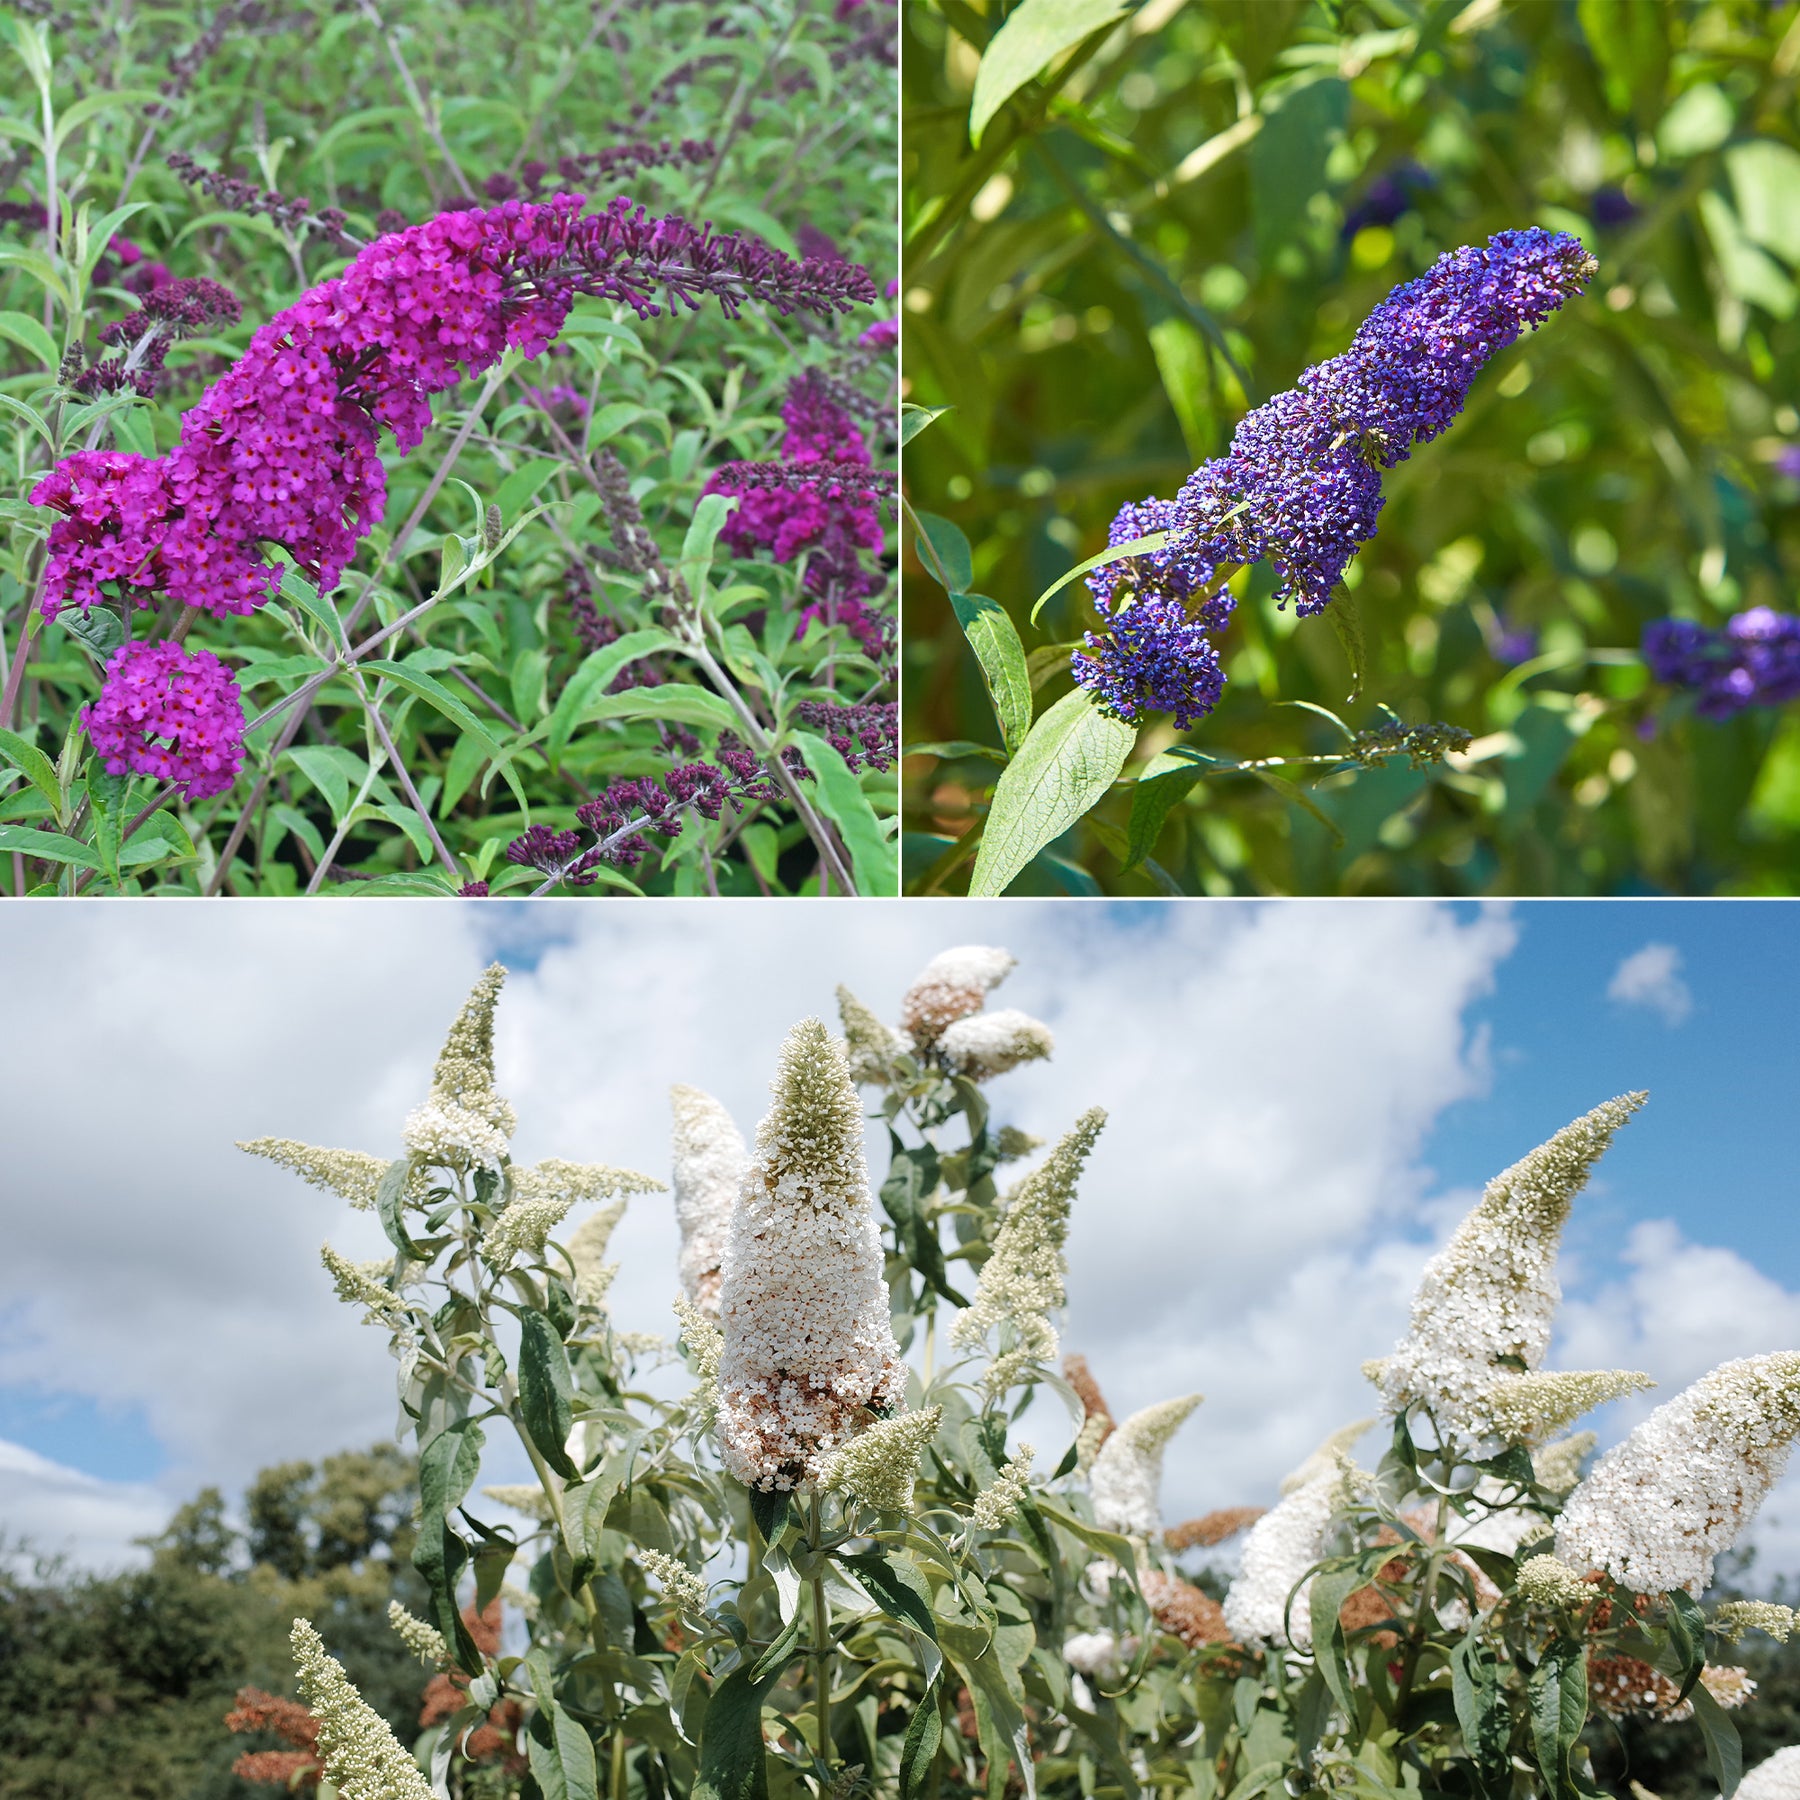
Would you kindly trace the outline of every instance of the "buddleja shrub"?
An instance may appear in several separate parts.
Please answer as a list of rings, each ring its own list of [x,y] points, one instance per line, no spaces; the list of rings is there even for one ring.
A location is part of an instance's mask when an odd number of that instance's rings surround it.
[[[891,892],[896,881],[885,825],[894,736],[886,542],[894,330],[877,278],[851,251],[891,261],[891,16],[880,2],[637,9],[598,23],[585,5],[461,11],[447,47],[430,6],[271,9],[225,0],[196,43],[178,49],[162,25],[109,34],[98,20],[0,21],[17,91],[0,199],[0,369],[16,497],[3,501],[11,542],[0,580],[0,839],[13,891],[313,892],[377,879],[400,891]],[[284,151],[332,196],[323,208],[275,186]],[[168,62],[164,96],[146,120],[136,103]],[[715,49],[669,58],[684,30]]]
[[[293,1627],[316,1774],[349,1800],[436,1794],[647,1797],[1122,1795],[1570,1796],[1594,1793],[1594,1735],[1628,1712],[1693,1719],[1726,1795],[1740,1775],[1731,1710],[1755,1685],[1711,1650],[1753,1627],[1785,1637],[1793,1615],[1765,1602],[1702,1608],[1713,1565],[1757,1509],[1800,1431],[1800,1354],[1731,1362],[1666,1404],[1589,1468],[1594,1436],[1568,1431],[1585,1409],[1649,1383],[1638,1373],[1546,1373],[1558,1235],[1590,1170],[1644,1096],[1603,1104],[1501,1175],[1423,1275],[1407,1337],[1366,1372],[1379,1390],[1391,1445],[1373,1471],[1350,1460],[1370,1420],[1339,1431],[1288,1479],[1271,1510],[1244,1505],[1164,1529],[1159,1492],[1165,1447],[1202,1398],[1175,1396],[1116,1423],[1083,1359],[1057,1364],[1070,1208],[1106,1115],[1090,1109],[1020,1177],[1042,1142],[994,1119],[986,1084],[1054,1048],[1041,1022],[986,1003],[1013,963],[1005,951],[972,945],[940,954],[904,994],[896,1028],[840,989],[843,1038],[806,1019],[773,1056],[772,1104],[750,1144],[710,1095],[673,1089],[673,1203],[681,1233],[675,1342],[619,1332],[608,1313],[607,1241],[628,1199],[663,1185],[628,1169],[510,1159],[515,1112],[494,1088],[493,1019],[504,971],[489,969],[456,1021],[397,1159],[264,1139],[245,1146],[379,1216],[393,1254],[366,1265],[323,1251],[340,1295],[390,1336],[421,1476],[416,1564],[433,1597],[426,1619],[393,1609],[400,1635],[440,1671],[431,1725],[410,1753],[356,1694],[310,1622]],[[1181,1559],[1236,1537],[1242,1549],[1222,1601]],[[534,1483],[482,1486],[484,1457],[502,1435],[524,1450]],[[857,1085],[873,1093],[891,1154],[876,1206]],[[1746,1792],[1779,1795],[1787,1751]]]

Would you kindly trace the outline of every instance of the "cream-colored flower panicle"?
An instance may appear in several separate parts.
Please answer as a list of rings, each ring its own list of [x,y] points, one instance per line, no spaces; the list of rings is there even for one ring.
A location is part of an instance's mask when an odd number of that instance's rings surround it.
[[[384,1284],[383,1277],[394,1267],[391,1260],[367,1264],[353,1262],[326,1244],[321,1246],[321,1262],[332,1278],[338,1298],[348,1304],[358,1304],[365,1308],[364,1323],[377,1324],[396,1329],[404,1325],[408,1316],[402,1298]]]
[[[410,1754],[400,1744],[385,1720],[364,1701],[338,1662],[327,1653],[317,1631],[307,1619],[295,1619],[291,1639],[301,1692],[319,1727],[315,1747],[326,1776],[344,1800],[432,1800],[432,1788]]]
[[[1362,1418],[1332,1432],[1293,1470],[1279,1482],[1279,1492],[1285,1496],[1308,1486],[1320,1477],[1336,1473],[1355,1445],[1374,1423],[1372,1418]]]
[[[1748,1631],[1757,1630],[1785,1643],[1793,1632],[1796,1616],[1794,1610],[1784,1605],[1759,1601],[1732,1601],[1720,1605],[1713,1614],[1711,1624],[1723,1636],[1735,1644]]]
[[[1225,1620],[1233,1637],[1243,1643],[1285,1644],[1290,1642],[1299,1651],[1311,1648],[1308,1571],[1324,1555],[1343,1497],[1344,1478],[1334,1466],[1291,1492],[1253,1524],[1243,1546],[1240,1568],[1223,1601]]]
[[[971,1509],[971,1524],[974,1529],[997,1530],[1015,1515],[1029,1487],[1035,1452],[1030,1444],[1021,1443],[996,1476],[995,1480],[978,1493]]]
[[[901,1028],[920,1050],[934,1045],[947,1026],[982,1010],[987,994],[1016,966],[1016,958],[999,947],[971,945],[948,949],[931,960],[902,997]]]
[[[1646,1095],[1635,1092],[1606,1103],[1568,1126],[1488,1184],[1482,1199],[1439,1253],[1428,1262],[1413,1304],[1410,1332],[1391,1356],[1364,1369],[1381,1389],[1390,1413],[1420,1405],[1429,1409],[1446,1441],[1458,1449],[1500,1433],[1491,1400],[1512,1375],[1538,1370],[1546,1352],[1560,1292],[1553,1271],[1558,1242],[1574,1198],[1618,1130],[1643,1103]]]
[[[1800,1746],[1788,1746],[1777,1751],[1747,1772],[1738,1786],[1734,1800],[1800,1800]]]
[[[973,1303],[954,1320],[950,1339],[957,1348],[977,1350],[997,1327],[1011,1334],[986,1371],[985,1384],[990,1395],[1002,1394],[1034,1366],[1054,1359],[1059,1343],[1050,1315],[1065,1306],[1066,1244],[1070,1210],[1081,1171],[1106,1119],[1104,1110],[1087,1110],[1044,1162],[1009,1193],[991,1256],[983,1266]]]
[[[1595,1590],[1583,1581],[1578,1573],[1553,1555],[1542,1554],[1527,1559],[1517,1569],[1516,1584],[1518,1593],[1531,1604],[1561,1609],[1578,1607],[1595,1598]]]
[[[453,1025],[434,1068],[430,1092],[425,1103],[409,1115],[402,1132],[408,1150],[419,1162],[463,1172],[475,1167],[500,1168],[517,1123],[514,1107],[494,1090],[493,1020],[495,1007],[507,972],[497,963],[481,975]]]
[[[679,1086],[671,1088],[674,1209],[681,1236],[678,1273],[686,1297],[712,1316],[718,1313],[722,1262],[732,1214],[749,1161],[749,1152],[732,1117],[716,1099],[698,1088]]]
[[[262,1138],[238,1143],[236,1148],[288,1169],[300,1176],[309,1185],[342,1198],[357,1210],[373,1209],[381,1184],[390,1166],[387,1159],[352,1151],[319,1148],[288,1139]]]
[[[1097,1523],[1104,1529],[1149,1538],[1161,1531],[1160,1487],[1165,1449],[1175,1433],[1204,1399],[1196,1393],[1160,1402],[1134,1413],[1104,1439],[1087,1477]]]
[[[598,1309],[602,1307],[620,1266],[604,1260],[613,1233],[624,1214],[626,1201],[618,1200],[600,1208],[583,1221],[569,1237],[564,1248],[573,1278],[576,1297],[584,1304]]]
[[[1728,1362],[1653,1411],[1625,1440],[1603,1455],[1570,1497],[1558,1523],[1557,1555],[1578,1569],[1601,1569],[1632,1591],[1655,1594],[1684,1589],[1697,1597],[1711,1581],[1715,1556],[1732,1547],[1783,1470],[1800,1427],[1800,1353],[1777,1353]]]
[[[880,1511],[904,1511],[912,1505],[920,1460],[941,1422],[943,1407],[936,1406],[916,1413],[907,1413],[879,1421],[832,1456],[819,1485],[827,1491],[849,1491],[865,1504]]]
[[[1542,1446],[1532,1452],[1533,1471],[1538,1484],[1554,1495],[1565,1496],[1577,1486],[1582,1478],[1585,1461],[1597,1444],[1597,1435],[1591,1431],[1583,1431]]]
[[[978,1083],[997,1077],[1029,1061],[1049,1058],[1054,1052],[1054,1038],[1047,1026],[1016,1009],[1004,1009],[991,1013],[980,1013],[954,1021],[940,1034],[936,1046],[946,1069]]]
[[[1596,1406],[1657,1385],[1646,1373],[1617,1370],[1582,1372],[1541,1372],[1513,1376],[1493,1386],[1483,1398],[1483,1406],[1500,1434],[1518,1443],[1538,1444],[1560,1432]]]
[[[517,1258],[533,1259],[542,1255],[550,1236],[576,1204],[601,1198],[660,1191],[664,1183],[630,1170],[553,1159],[511,1171],[511,1196],[483,1236],[482,1251],[492,1268],[503,1271]]]
[[[388,1617],[390,1625],[407,1649],[429,1667],[447,1667],[453,1659],[442,1635],[435,1627],[413,1615],[397,1601],[389,1600]]]
[[[704,1615],[707,1610],[707,1589],[703,1581],[675,1559],[652,1549],[639,1547],[635,1553],[645,1572],[656,1579],[666,1599],[679,1610],[697,1615]]]
[[[888,1085],[896,1076],[898,1058],[911,1054],[912,1045],[906,1037],[887,1025],[846,987],[839,984],[835,992],[845,1039],[847,1059],[852,1080],[860,1085]]]
[[[1138,1651],[1139,1639],[1134,1636],[1120,1638],[1109,1630],[1073,1635],[1063,1643],[1063,1657],[1070,1667],[1081,1674],[1104,1680],[1115,1680],[1125,1673]]]
[[[724,1250],[719,1310],[724,1343],[718,1381],[720,1453],[727,1470],[751,1487],[786,1491],[821,1479],[832,1455],[871,1423],[870,1410],[893,1411],[905,1397],[905,1372],[895,1340],[863,1144],[864,1119],[841,1046],[817,1019],[797,1025],[783,1046],[770,1111],[760,1125]]]

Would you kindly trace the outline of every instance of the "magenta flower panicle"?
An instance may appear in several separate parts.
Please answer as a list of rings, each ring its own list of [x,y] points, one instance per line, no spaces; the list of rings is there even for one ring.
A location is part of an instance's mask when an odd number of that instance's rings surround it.
[[[242,764],[245,723],[240,690],[227,667],[206,650],[185,651],[173,641],[126,643],[108,663],[100,696],[86,711],[85,724],[97,755],[113,775],[141,774],[180,785],[191,799],[203,799],[230,789]]]

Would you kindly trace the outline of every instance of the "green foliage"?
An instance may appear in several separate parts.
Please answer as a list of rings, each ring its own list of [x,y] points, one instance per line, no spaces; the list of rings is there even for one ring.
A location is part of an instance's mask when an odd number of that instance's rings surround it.
[[[211,1487],[179,1508],[150,1548],[150,1566],[114,1575],[81,1574],[15,1546],[0,1565],[0,1794],[7,1800],[84,1800],[103,1793],[127,1800],[246,1800],[271,1791],[233,1777],[231,1763],[262,1739],[228,1734],[223,1721],[239,1688],[250,1684],[282,1695],[294,1691],[287,1632],[297,1612],[314,1617],[365,1696],[403,1735],[415,1734],[426,1673],[395,1637],[385,1617],[390,1598],[417,1607],[418,1588],[408,1566],[414,1467],[390,1445],[262,1470],[244,1495],[242,1533],[227,1521],[224,1497]]]
[[[1068,652],[1095,617],[1070,568],[1094,557],[1121,502],[1172,496],[1198,462],[1222,453],[1241,415],[1344,346],[1375,303],[1445,250],[1531,223],[1577,232],[1602,264],[1587,294],[1483,372],[1463,418],[1388,477],[1380,528],[1323,618],[1275,611],[1266,567],[1234,577],[1240,607],[1220,647],[1230,677],[1220,707],[1184,734],[1150,719],[1114,780],[1008,876],[1009,893],[1792,893],[1800,882],[1800,725],[1790,707],[1710,723],[1650,682],[1637,650],[1645,623],[1672,614],[1713,623],[1754,604],[1792,613],[1800,563],[1800,485],[1773,463],[1800,435],[1800,138],[1794,101],[1800,23],[1760,0],[1549,0],[1510,6],[1380,0],[1252,0],[1184,7],[921,0],[905,9],[903,205],[909,496],[939,523],[905,582],[908,891],[963,891],[988,824],[1014,829],[996,771],[1026,750],[994,717],[995,622],[953,598],[974,589],[1015,625],[1042,720],[1068,683]],[[1347,748],[1383,722],[1468,733],[1416,760],[1407,746]],[[1430,173],[1391,218],[1358,210],[1412,162]],[[967,575],[946,584],[944,538],[953,531]],[[1619,224],[1594,197],[1611,188],[1636,210]]]
[[[32,622],[51,516],[26,501],[44,471],[83,447],[165,453],[184,409],[277,311],[344,267],[348,254],[315,220],[249,211],[182,183],[169,153],[345,215],[360,243],[386,211],[410,224],[515,181],[528,163],[549,165],[547,192],[627,193],[652,211],[749,231],[794,254],[809,227],[884,284],[894,276],[892,48],[876,22],[806,1],[627,8],[601,22],[584,0],[458,6],[449,25],[431,0],[196,10],[120,1],[0,20],[0,891],[75,893],[451,892],[484,880],[496,894],[546,885],[546,873],[507,861],[505,850],[529,826],[578,830],[575,810],[615,782],[667,774],[730,736],[802,771],[797,708],[808,702],[886,700],[892,675],[840,623],[799,630],[804,565],[731,558],[715,542],[727,504],[700,495],[710,469],[776,454],[790,382],[805,368],[845,381],[861,394],[878,463],[887,460],[888,360],[853,340],[877,315],[783,319],[761,305],[639,318],[624,304],[583,300],[549,355],[529,364],[509,355],[436,402],[437,423],[403,458],[388,438],[386,513],[332,595],[315,593],[297,569],[253,619],[123,621],[219,653],[238,677],[252,726],[239,783],[225,796],[190,804],[146,777],[108,777],[91,756],[80,717],[123,635],[118,616]],[[628,875],[607,865],[590,892],[717,894],[892,889],[896,777],[870,766],[830,772],[817,804],[803,776],[715,822],[688,814]],[[118,232],[179,277],[209,276],[234,289],[242,324],[177,344],[152,399],[69,384],[136,301],[108,241]],[[556,160],[642,141],[715,148],[560,184]],[[663,574],[622,553],[603,501],[607,457],[639,509]],[[584,410],[540,405],[551,387],[573,390]],[[666,604],[672,574],[692,601],[681,618]],[[61,227],[53,243],[33,212],[52,201]]]

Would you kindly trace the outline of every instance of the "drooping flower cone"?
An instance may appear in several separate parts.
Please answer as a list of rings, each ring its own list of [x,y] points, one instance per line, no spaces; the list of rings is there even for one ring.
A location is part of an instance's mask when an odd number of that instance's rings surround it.
[[[674,1210],[681,1235],[678,1271],[685,1297],[713,1316],[718,1314],[722,1262],[733,1210],[750,1156],[735,1122],[717,1099],[697,1088],[677,1085],[671,1089]]]

